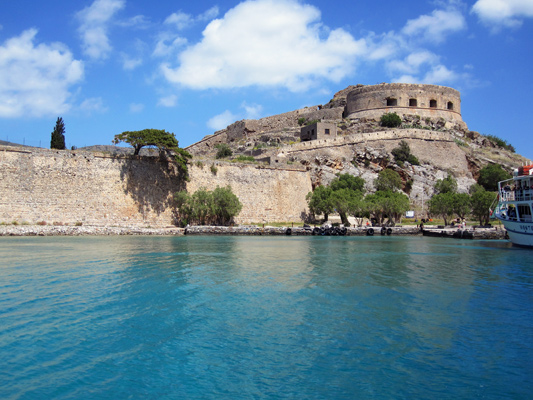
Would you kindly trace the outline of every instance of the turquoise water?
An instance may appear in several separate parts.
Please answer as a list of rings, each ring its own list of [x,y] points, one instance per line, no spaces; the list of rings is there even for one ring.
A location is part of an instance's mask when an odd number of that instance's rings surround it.
[[[507,243],[408,237],[66,237],[0,238],[0,399],[232,399],[289,398],[302,399],[472,399],[531,398],[533,371],[533,251],[510,247]]]

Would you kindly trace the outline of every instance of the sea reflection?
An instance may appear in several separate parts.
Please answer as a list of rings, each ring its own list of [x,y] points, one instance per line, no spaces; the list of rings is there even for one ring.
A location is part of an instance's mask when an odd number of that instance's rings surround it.
[[[494,243],[421,238],[383,237],[182,237],[5,238],[0,243],[0,398],[336,398],[525,398],[531,391],[533,344],[533,252]]]

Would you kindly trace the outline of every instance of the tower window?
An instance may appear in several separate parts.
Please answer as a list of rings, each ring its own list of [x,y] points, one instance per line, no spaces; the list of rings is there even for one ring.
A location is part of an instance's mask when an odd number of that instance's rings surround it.
[[[397,99],[393,98],[387,98],[386,101],[387,101],[387,105],[388,107],[393,106],[397,106]]]
[[[453,104],[452,102],[448,102],[447,105],[447,109],[449,110],[453,110]]]
[[[409,106],[412,107],[417,107],[417,99],[409,99]]]
[[[435,100],[430,100],[430,108],[437,108],[437,101]]]

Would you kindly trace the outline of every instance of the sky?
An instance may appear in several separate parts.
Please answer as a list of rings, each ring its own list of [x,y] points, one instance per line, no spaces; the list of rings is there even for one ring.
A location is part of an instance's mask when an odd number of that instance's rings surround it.
[[[533,0],[412,0],[408,1],[376,0],[266,0],[222,1],[62,0],[19,0],[0,2],[0,140],[48,148],[57,117],[64,119],[67,148],[111,143],[117,133],[148,128],[163,129],[176,135],[182,148],[239,120],[260,118],[328,102],[335,93],[351,85],[387,82],[422,83],[450,86],[461,92],[463,119],[471,130],[500,137],[514,146],[518,153],[533,160],[533,147],[530,143],[533,78]]]

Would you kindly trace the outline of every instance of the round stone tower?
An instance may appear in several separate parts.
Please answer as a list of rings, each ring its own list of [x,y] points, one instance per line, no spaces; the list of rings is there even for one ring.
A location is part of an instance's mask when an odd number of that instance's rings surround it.
[[[370,86],[358,85],[348,93],[344,117],[349,119],[362,118],[370,118],[379,119],[383,113],[395,112],[399,115],[417,115],[421,118],[442,118],[451,125],[457,125],[466,128],[461,116],[461,101],[459,91],[452,88],[442,86],[422,84],[384,83]]]

